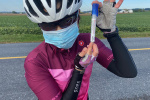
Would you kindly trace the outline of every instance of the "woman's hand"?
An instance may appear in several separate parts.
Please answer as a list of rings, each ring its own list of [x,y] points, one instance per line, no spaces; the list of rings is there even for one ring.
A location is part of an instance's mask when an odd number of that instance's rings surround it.
[[[97,45],[96,44],[91,42],[88,46],[83,48],[82,52],[79,53],[76,57],[74,61],[75,66],[81,68],[85,68],[96,60],[97,57],[99,52],[98,49]]]
[[[116,29],[116,17],[118,10],[118,9],[122,4],[124,0],[119,0],[117,4],[116,3],[115,1],[117,0],[104,0],[103,5],[99,2],[97,1],[95,1],[91,4],[96,3],[98,3],[100,8],[99,13],[99,15],[97,19],[97,27],[101,29],[102,32],[106,33],[110,33],[115,31]]]

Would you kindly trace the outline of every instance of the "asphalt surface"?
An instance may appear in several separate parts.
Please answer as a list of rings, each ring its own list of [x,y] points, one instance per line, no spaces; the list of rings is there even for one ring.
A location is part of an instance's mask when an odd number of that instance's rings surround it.
[[[121,78],[111,73],[105,69],[97,63],[94,63],[94,66],[90,82],[89,94],[90,100],[150,100],[150,50],[144,50],[140,51],[131,51],[131,54],[137,66],[138,74],[136,78],[132,79]],[[24,77],[24,58],[22,59],[5,59],[0,60],[0,100],[37,100],[36,96],[34,94],[30,89],[28,86]],[[10,57],[27,56],[30,51],[40,44],[41,43],[18,43],[16,44],[0,44],[0,58],[5,57]],[[150,38],[130,38],[126,39],[123,39],[123,40],[129,49],[150,48]],[[109,46],[107,40],[101,40],[108,46]]]

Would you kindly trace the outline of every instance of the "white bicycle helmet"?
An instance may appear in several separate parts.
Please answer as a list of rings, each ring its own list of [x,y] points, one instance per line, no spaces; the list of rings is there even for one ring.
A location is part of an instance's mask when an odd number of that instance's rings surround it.
[[[53,22],[59,20],[63,18],[67,15],[70,15],[77,11],[81,6],[82,4],[82,0],[23,0],[24,8],[28,17],[32,22],[38,23],[47,22],[45,23]]]

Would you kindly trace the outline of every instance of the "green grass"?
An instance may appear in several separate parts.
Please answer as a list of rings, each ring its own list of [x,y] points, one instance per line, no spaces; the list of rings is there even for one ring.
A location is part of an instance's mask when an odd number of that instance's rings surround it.
[[[7,43],[26,42],[36,42],[43,41],[43,38],[42,33],[40,29],[37,24],[31,22],[25,15],[21,16],[13,16],[9,15],[11,16],[0,16],[0,43]],[[129,37],[129,38],[134,37],[150,37],[150,12],[137,12],[139,13],[127,14],[118,14],[117,17],[117,25],[119,29],[120,33],[120,36],[124,38]],[[91,16],[81,16],[80,25],[79,23],[80,29],[80,33],[90,33],[91,29]],[[97,28],[96,32],[96,36],[99,38],[105,38],[102,36],[102,32]]]
[[[37,34],[39,35],[31,34],[20,34],[22,35],[18,34],[14,34],[10,35],[4,34],[6,35],[0,35],[0,43],[18,43],[31,42],[40,42],[44,40],[42,34],[41,35]]]
[[[150,37],[150,31],[148,32],[121,32],[123,31],[119,32],[119,35],[123,38],[135,38],[146,37]],[[105,39],[102,34],[104,33],[98,33],[100,34],[96,34],[96,37],[100,39]]]
[[[117,26],[119,27],[120,31],[131,32],[143,32],[150,31],[150,12],[137,12],[139,13],[129,14],[119,14],[117,17]]]
[[[117,17],[117,24],[116,24],[118,27],[120,31],[127,32],[145,32],[150,31],[150,12],[137,12],[139,13],[127,14],[118,14]],[[81,16],[80,27],[80,32],[90,32],[91,24],[91,16]],[[97,31],[96,33],[100,32],[101,31]]]

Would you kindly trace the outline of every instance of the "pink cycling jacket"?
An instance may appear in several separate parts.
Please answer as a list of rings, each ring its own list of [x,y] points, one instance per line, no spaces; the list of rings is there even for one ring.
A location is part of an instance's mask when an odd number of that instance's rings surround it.
[[[25,70],[25,75],[27,82],[29,86],[38,98],[40,100],[60,100],[62,96],[62,94],[67,88],[68,85],[70,81],[74,67],[74,60],[77,54],[82,51],[82,49],[88,45],[89,45],[90,41],[90,34],[88,33],[81,33],[77,38],[72,48],[68,49],[69,50],[60,49],[53,45],[43,42],[37,47],[32,51],[29,54],[25,60],[24,66]],[[111,61],[112,61],[113,57],[112,51],[103,44],[100,40],[96,38],[95,44],[96,43],[99,49],[99,54],[96,61],[104,67],[107,68]],[[90,80],[90,78],[92,71],[93,63],[86,68],[86,69],[83,77],[79,94],[77,100],[87,100]]]

